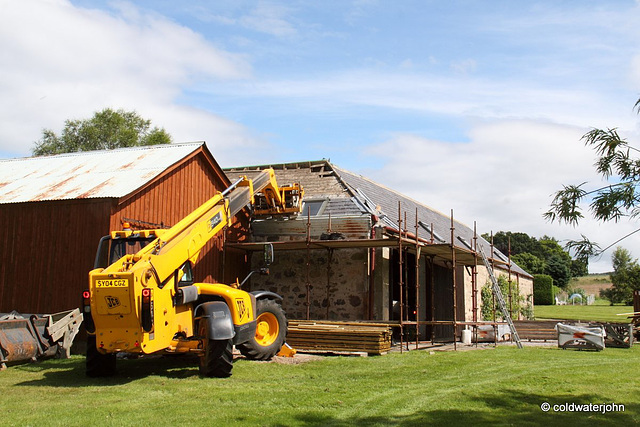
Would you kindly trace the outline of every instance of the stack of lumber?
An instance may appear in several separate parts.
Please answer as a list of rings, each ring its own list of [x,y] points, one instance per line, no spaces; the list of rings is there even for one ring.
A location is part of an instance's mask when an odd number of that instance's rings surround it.
[[[389,325],[381,324],[346,322],[293,320],[289,322],[287,343],[298,350],[319,351],[352,352],[374,354],[383,354],[391,349],[391,329]]]
[[[558,338],[557,332],[555,329],[555,325],[561,320],[539,320],[537,321],[514,321],[514,325],[521,340],[530,340],[528,341],[537,340],[557,340]]]

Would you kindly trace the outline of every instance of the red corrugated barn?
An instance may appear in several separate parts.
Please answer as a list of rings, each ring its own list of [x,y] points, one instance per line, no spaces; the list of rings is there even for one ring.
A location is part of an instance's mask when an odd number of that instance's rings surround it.
[[[0,160],[0,312],[18,311],[22,313],[54,313],[79,306],[81,291],[87,287],[88,273],[93,267],[96,249],[100,238],[113,229],[121,229],[124,218],[173,225],[217,192],[228,187],[229,181],[204,143],[188,143],[69,154],[42,157]],[[244,274],[243,252],[224,253],[222,234],[205,248],[195,272],[196,280],[228,282]],[[248,219],[243,216],[236,223],[233,240],[243,239]]]

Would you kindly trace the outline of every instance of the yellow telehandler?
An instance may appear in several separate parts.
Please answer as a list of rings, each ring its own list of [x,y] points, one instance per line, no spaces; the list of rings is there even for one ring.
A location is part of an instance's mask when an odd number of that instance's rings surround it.
[[[193,283],[192,270],[205,244],[226,226],[230,226],[233,217],[247,205],[251,205],[253,214],[259,216],[294,215],[300,212],[302,206],[303,188],[298,184],[279,187],[272,169],[267,169],[251,179],[243,176],[223,192],[217,194],[169,229],[113,231],[101,239],[96,256],[95,268],[89,273],[89,288],[83,292],[83,312],[87,333],[86,374],[92,377],[114,375],[117,353],[151,354],[156,353],[194,353],[198,355],[201,375],[208,377],[227,377],[231,375],[233,344],[249,359],[267,360],[273,357],[283,345],[287,330],[287,320],[279,303],[282,299],[279,295],[266,291],[246,292],[240,289],[241,284]],[[273,259],[273,247],[265,243],[265,267],[259,272],[268,273],[268,266]]]

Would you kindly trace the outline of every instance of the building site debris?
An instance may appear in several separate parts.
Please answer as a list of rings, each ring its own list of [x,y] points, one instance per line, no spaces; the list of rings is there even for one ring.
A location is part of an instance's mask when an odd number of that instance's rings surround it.
[[[631,348],[634,342],[633,329],[634,329],[632,324],[610,323],[604,323],[605,333],[606,333],[605,342],[606,347]]]

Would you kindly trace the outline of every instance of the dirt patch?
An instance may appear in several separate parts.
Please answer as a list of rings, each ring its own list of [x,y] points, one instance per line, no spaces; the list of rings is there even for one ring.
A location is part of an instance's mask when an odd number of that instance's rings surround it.
[[[307,354],[298,353],[293,357],[287,357],[275,356],[272,360],[272,362],[280,364],[290,365],[294,365],[301,364],[313,361],[322,360],[323,358],[322,356]]]
[[[318,360],[322,360],[324,357],[312,354],[298,353],[291,357],[274,356],[271,360],[267,361],[253,361],[259,363],[274,363],[286,365],[296,365]],[[245,357],[238,352],[234,352],[234,359],[245,359]]]

